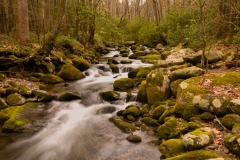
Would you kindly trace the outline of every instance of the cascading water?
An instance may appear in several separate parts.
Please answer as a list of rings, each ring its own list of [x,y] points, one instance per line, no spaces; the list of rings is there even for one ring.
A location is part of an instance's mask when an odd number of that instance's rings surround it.
[[[112,104],[102,100],[99,95],[99,92],[111,90],[113,89],[112,84],[116,78],[127,77],[127,73],[123,66],[126,66],[130,68],[136,68],[142,66],[151,66],[148,64],[143,64],[138,60],[134,60],[132,64],[119,64],[120,73],[116,74],[113,74],[109,71],[103,71],[98,67],[105,64],[92,65],[92,67],[85,72],[86,78],[70,84],[68,87],[56,86],[50,92],[60,93],[60,91],[68,90],[81,92],[83,98],[81,101],[63,102],[59,102],[55,101],[50,103],[51,107],[48,112],[51,113],[55,113],[55,116],[49,121],[47,126],[34,135],[23,140],[11,144],[1,151],[0,152],[0,160],[120,160],[124,159],[128,160],[152,160],[159,159],[160,155],[157,147],[152,147],[146,144],[146,142],[157,139],[157,137],[152,136],[147,133],[139,131],[135,132],[137,134],[142,137],[142,142],[137,144],[130,143],[125,139],[129,134],[122,132],[110,122],[109,123],[108,118],[116,114],[116,112],[135,102],[125,103],[126,92],[121,92],[121,96],[122,100],[117,101]],[[112,56],[119,53],[116,51],[111,51],[107,56]]]

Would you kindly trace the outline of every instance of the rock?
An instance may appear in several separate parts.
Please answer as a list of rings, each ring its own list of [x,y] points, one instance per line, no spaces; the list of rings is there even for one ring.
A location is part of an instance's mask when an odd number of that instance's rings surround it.
[[[184,80],[182,79],[178,79],[176,80],[171,82],[170,85],[171,90],[173,95],[176,97],[177,93],[178,85]]]
[[[160,126],[159,125],[158,121],[152,118],[148,117],[145,117],[141,119],[141,123],[142,122],[148,126],[154,126],[152,127],[156,126]]]
[[[194,67],[190,67],[176,70],[171,73],[171,78],[173,81],[179,79],[187,79],[193,77],[201,76],[204,72],[204,70],[200,68],[193,66]]]
[[[228,107],[229,109],[232,113],[240,115],[240,99],[234,99],[230,101],[230,103]]]
[[[37,78],[32,76],[28,78],[29,81],[33,82],[37,82],[41,81]]]
[[[132,62],[132,60],[128,59],[124,59],[119,62],[122,64],[131,64]]]
[[[128,120],[132,122],[135,122],[136,121],[135,117],[131,115],[128,115],[126,116],[127,120]],[[136,126],[136,125],[135,124],[135,126]]]
[[[124,90],[134,88],[134,83],[132,79],[128,78],[121,78],[116,80],[115,79],[113,86],[114,90]]]
[[[110,120],[109,121],[115,124],[115,126],[116,126],[121,130],[124,132],[130,133],[131,132],[135,131],[136,129],[137,128],[130,123],[126,122],[125,122],[120,119],[115,118],[117,117],[112,117],[108,119]]]
[[[82,73],[82,72],[78,70],[78,69],[71,65],[64,65],[60,71],[59,70],[58,76],[64,80],[79,80],[85,77]]]
[[[43,76],[42,76],[40,80],[40,81],[45,83],[48,84],[54,84],[63,82],[65,81],[61,78],[53,74],[47,74]]]
[[[166,58],[166,62],[167,61],[182,62],[183,61],[183,57],[187,56],[188,55],[192,55],[196,53],[192,50],[193,49],[187,48],[183,49],[175,48],[169,52],[172,53]]]
[[[105,92],[100,92],[100,96],[106,101],[110,101],[109,102],[118,100],[120,98],[120,94],[118,92],[114,91],[107,91]]]
[[[168,98],[170,94],[170,90],[169,83],[170,81],[167,76],[164,76],[160,69],[154,69],[156,70],[152,70],[148,75],[146,79],[146,90],[147,94],[148,102],[149,105],[153,105],[154,103],[158,101],[162,101]]]
[[[158,50],[162,50],[163,49],[163,45],[159,43],[159,44],[156,45],[155,49]]]
[[[13,81],[8,81],[8,85],[10,85],[10,87],[17,88],[20,86],[15,82]]]
[[[7,102],[10,106],[14,106],[21,105],[25,103],[25,98],[20,95],[20,94],[15,93],[10,95],[7,97]]]
[[[215,115],[209,112],[205,112],[200,115],[200,119],[208,121],[213,121],[215,119]]]
[[[169,139],[171,140],[167,140],[163,142],[163,143],[159,145],[159,151],[161,152],[164,157],[169,158],[180,154],[184,152],[185,150],[185,148],[183,144],[181,139]]]
[[[229,150],[234,153],[238,156],[240,156],[240,134],[228,134],[224,139],[224,143]]]
[[[158,120],[167,108],[163,105],[161,105],[157,107],[153,110],[153,118]]]
[[[119,64],[119,63],[116,59],[110,58],[108,60],[108,64],[112,64],[111,63],[115,64]]]
[[[137,59],[141,56],[146,56],[148,53],[144,51],[138,51],[134,53],[129,56],[129,59]]]
[[[46,74],[53,73],[54,69],[55,71],[55,66],[51,63],[43,62],[39,64],[37,64],[37,68],[40,72],[41,71]]]
[[[38,84],[39,89],[41,90],[45,90],[46,88],[47,87],[43,84]]]
[[[223,53],[221,51],[217,50],[209,50],[211,51],[206,51],[205,56],[205,57],[208,61],[209,65],[211,63],[215,63],[223,59]],[[198,51],[201,53],[202,55],[202,51]]]
[[[38,98],[38,101],[43,102],[49,102],[53,100],[54,98],[55,97],[51,94],[45,91],[41,90],[33,90],[33,94]]]
[[[152,67],[142,67],[134,69],[128,73],[128,78],[137,78],[135,77],[141,78],[145,78],[148,73],[152,70]]]
[[[80,57],[77,57],[72,60],[74,66],[81,71],[83,71],[87,70],[90,66],[89,62],[86,60]]]
[[[146,103],[148,102],[147,96],[146,85],[146,80],[144,80],[142,81],[137,94],[137,100],[141,102]]]
[[[141,142],[141,137],[137,135],[131,135],[126,138],[129,142],[137,143]]]
[[[116,111],[116,108],[113,106],[107,106],[98,110],[97,111],[96,113],[97,115],[102,114],[107,114],[112,113]]]
[[[234,126],[232,128],[232,133],[236,134],[240,134],[240,123],[238,123],[234,124]]]
[[[110,67],[113,73],[119,73],[119,69],[118,66],[112,63],[111,62]]]
[[[201,52],[197,52],[197,53],[184,56],[183,58],[185,62],[194,64],[201,63],[202,52],[201,54]]]
[[[166,118],[171,116],[171,112],[167,109],[168,110],[165,110],[163,114],[159,117],[159,123],[162,124],[164,123],[165,119]]]
[[[192,151],[181,154],[174,157],[168,158],[165,160],[212,160],[213,157],[214,158],[222,158],[220,159],[215,159],[217,160],[224,160],[224,158],[220,155],[214,152],[215,151],[203,150],[195,150],[197,151]],[[216,160],[214,159],[213,159],[214,160]]]
[[[188,133],[183,136],[183,140],[182,141],[185,147],[189,150],[194,150],[201,149],[207,146],[212,143],[213,143],[214,138],[214,134],[212,130],[210,128],[204,127],[206,128],[200,128]]]
[[[5,95],[7,96],[11,94],[18,93],[18,89],[16,88],[11,87],[7,87],[6,90],[6,94]]]
[[[19,92],[20,95],[28,97],[32,95],[32,91],[29,87],[25,86],[21,86],[23,87],[20,87]]]
[[[122,47],[119,52],[121,53],[119,54],[122,54],[127,53],[128,55],[129,51],[126,47]]]
[[[141,62],[143,63],[147,63],[154,64],[157,60],[161,60],[161,55],[153,54],[148,54],[148,55],[141,57]]]
[[[5,74],[0,73],[0,82],[4,81],[6,78]]]
[[[6,93],[6,89],[5,88],[1,88],[0,86],[0,96],[4,96]]]
[[[76,92],[72,91],[64,91],[66,92],[62,92],[59,97],[58,100],[61,101],[70,101],[75,100],[82,99],[82,95],[78,92],[74,91]]]
[[[137,117],[135,116],[140,116],[140,111],[137,107],[133,106],[131,107],[130,107],[125,110],[124,111],[122,114],[122,115],[127,116],[127,115],[131,115]]]
[[[8,107],[7,103],[5,102],[3,98],[0,98],[0,110],[4,109]]]
[[[162,68],[166,68],[171,67],[177,65],[183,65],[184,63],[184,61],[176,61],[178,62],[173,61],[159,60],[158,60],[154,63],[153,68],[153,69]]]
[[[240,123],[240,116],[236,114],[228,114],[224,116],[221,120],[222,125],[223,125],[227,128],[231,130],[232,128],[235,124]]]
[[[9,107],[1,111],[0,112],[0,123],[3,123],[2,131],[5,132],[20,132],[27,131],[31,129],[32,129],[33,118],[37,115],[34,114],[37,112],[35,108],[41,104],[38,103],[26,103],[25,105],[19,106]],[[26,114],[26,112],[27,110],[31,112],[31,114]]]

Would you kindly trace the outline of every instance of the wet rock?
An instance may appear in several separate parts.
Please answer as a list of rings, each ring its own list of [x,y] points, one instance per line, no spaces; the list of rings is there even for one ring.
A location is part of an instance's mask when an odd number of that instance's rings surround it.
[[[47,74],[43,76],[42,76],[40,80],[40,81],[45,83],[48,84],[52,84],[61,83],[65,81],[61,78],[53,74]]]
[[[131,135],[125,138],[130,142],[137,143],[141,142],[141,137],[137,135]]]
[[[234,126],[232,128],[232,133],[236,134],[240,134],[240,123],[238,123],[234,124]]]
[[[96,114],[107,114],[112,113],[116,111],[116,108],[112,106],[108,106],[103,108],[102,108],[98,110]]]
[[[200,128],[188,133],[183,136],[183,143],[185,147],[189,150],[192,150],[201,149],[207,146],[212,143],[214,139],[214,135],[213,131],[209,128],[205,127],[206,128]]]
[[[90,66],[89,62],[86,60],[80,57],[77,57],[72,60],[74,66],[81,71],[83,71],[87,70]]]
[[[170,94],[170,90],[169,83],[170,81],[167,76],[164,76],[160,69],[154,69],[156,70],[152,70],[148,75],[146,79],[146,88],[148,103],[149,105],[153,105],[154,103],[158,101],[162,101],[168,98]]]
[[[168,110],[165,110],[163,114],[159,117],[159,123],[162,124],[164,123],[165,119],[166,118],[171,116],[171,112],[167,109]]]
[[[3,109],[7,108],[8,106],[4,99],[2,98],[0,98],[0,110]]]
[[[33,90],[33,94],[38,98],[38,101],[43,102],[49,102],[53,100],[54,98],[55,97],[51,94],[45,91],[41,90]]]
[[[227,135],[224,139],[224,143],[229,150],[239,156],[240,156],[240,134],[231,134]]]
[[[128,78],[122,78],[115,80],[113,86],[114,90],[124,90],[132,88],[134,88],[134,83],[132,79]]]
[[[159,145],[159,150],[165,158],[169,158],[182,153],[185,151],[185,148],[183,144],[181,139],[169,139],[171,140],[167,140],[163,142],[163,143]]]
[[[159,106],[155,108],[154,107],[153,114],[153,118],[155,119],[159,119],[166,109],[167,109],[166,106],[162,105]]]
[[[142,81],[137,94],[137,100],[141,102],[146,103],[148,102],[147,96],[146,85],[146,80],[144,80]]]
[[[158,121],[150,117],[145,117],[141,119],[141,123],[142,121],[145,125],[150,126],[154,126],[152,127],[156,126],[160,126],[159,125]]]
[[[110,67],[113,73],[119,73],[119,69],[118,66],[112,63],[111,62]]]
[[[140,111],[137,107],[133,106],[134,107],[130,107],[125,110],[125,111],[121,114],[125,116],[129,115],[136,116],[140,116]]]
[[[193,66],[194,67],[190,67],[176,70],[171,73],[171,78],[173,81],[179,79],[187,79],[193,77],[201,76],[204,72],[204,70],[200,68]]]
[[[78,92],[74,91],[76,92],[72,91],[64,91],[66,92],[62,92],[59,97],[58,100],[61,101],[68,101],[82,99],[82,95]]]
[[[240,116],[236,114],[228,114],[226,115],[222,118],[221,123],[227,128],[231,130],[233,126],[237,123],[240,123]]]
[[[200,115],[200,118],[203,120],[209,121],[213,121],[215,119],[215,115],[209,112],[204,112],[204,113]]]
[[[23,87],[20,87],[19,92],[20,95],[28,97],[32,95],[32,91],[29,87],[25,86],[21,86]]]
[[[115,64],[119,64],[119,62],[115,59],[111,58],[109,59],[108,60],[108,64],[112,64],[111,63]]]
[[[184,80],[182,79],[178,79],[176,80],[171,82],[170,85],[171,90],[173,95],[176,97],[177,93],[178,85]]]
[[[41,71],[46,74],[53,73],[54,69],[55,71],[55,67],[50,61],[49,63],[43,62],[44,63],[37,64],[37,68],[40,72]]]
[[[144,51],[138,51],[134,53],[129,56],[129,59],[138,59],[138,57],[147,55],[148,53]]]
[[[143,63],[147,63],[154,64],[157,60],[161,60],[161,58],[162,60],[161,55],[153,54],[148,54],[148,55],[141,57],[141,62]]]
[[[60,71],[59,70],[58,76],[64,80],[79,80],[85,77],[82,73],[82,72],[78,70],[78,69],[71,65],[64,65]]]
[[[133,61],[128,59],[124,59],[119,62],[122,64],[131,64],[132,62]]]
[[[116,126],[121,130],[124,132],[130,133],[131,132],[135,131],[136,129],[137,128],[130,123],[126,122],[125,122],[122,120],[115,117],[111,117],[110,119],[109,117],[109,121],[115,124],[115,126]]]
[[[7,102],[10,106],[14,106],[21,105],[25,103],[25,98],[19,94],[15,93],[10,95],[7,97]]]
[[[114,91],[107,91],[105,92],[100,92],[100,96],[106,101],[110,101],[109,102],[118,100],[120,98],[120,94],[118,92]]]
[[[234,99],[230,101],[230,103],[228,107],[229,109],[232,113],[240,115],[240,99]]]
[[[166,159],[169,160],[206,160],[210,159],[209,160],[213,158],[222,158],[220,159],[216,159],[219,160],[224,160],[224,158],[220,155],[212,151],[206,150],[195,150],[197,151],[192,151],[181,154],[174,157],[168,158]]]

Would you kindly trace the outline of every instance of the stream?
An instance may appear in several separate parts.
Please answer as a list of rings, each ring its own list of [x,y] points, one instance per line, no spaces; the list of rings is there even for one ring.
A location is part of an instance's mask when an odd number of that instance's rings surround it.
[[[83,73],[87,76],[81,80],[69,83],[69,86],[65,87],[62,85],[56,85],[49,91],[57,94],[63,91],[79,91],[82,95],[82,100],[67,102],[54,101],[49,104],[50,108],[48,110],[49,114],[54,113],[54,117],[49,120],[47,125],[38,132],[30,136],[23,138],[12,143],[3,148],[0,148],[0,160],[123,160],[158,160],[160,156],[160,152],[158,151],[158,147],[147,145],[148,141],[159,139],[151,133],[139,131],[133,132],[142,138],[142,143],[129,143],[126,138],[129,134],[121,131],[112,123],[107,120],[109,118],[116,114],[116,112],[123,109],[130,104],[135,104],[138,102],[134,101],[126,102],[126,92],[120,92],[121,96],[121,100],[110,103],[103,100],[99,95],[99,93],[104,91],[113,90],[113,82],[118,78],[127,77],[129,71],[135,68],[149,66],[152,64],[144,64],[139,60],[132,60],[133,64],[117,64],[121,73],[113,74],[106,63],[94,64],[86,71]],[[117,51],[112,51],[105,57],[112,57],[120,52]],[[133,90],[132,94],[136,96],[138,90]],[[120,57],[114,58],[119,61],[123,58]]]

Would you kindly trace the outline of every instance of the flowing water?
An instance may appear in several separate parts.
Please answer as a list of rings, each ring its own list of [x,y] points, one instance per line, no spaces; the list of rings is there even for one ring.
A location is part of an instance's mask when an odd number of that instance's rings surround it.
[[[0,160],[123,160],[155,160],[159,159],[160,155],[157,147],[147,145],[146,142],[157,139],[158,138],[146,132],[138,131],[133,133],[141,136],[143,142],[136,144],[131,143],[126,140],[126,138],[129,134],[122,132],[110,122],[109,123],[108,118],[116,114],[117,111],[123,109],[130,104],[137,103],[133,101],[127,103],[125,99],[127,92],[121,92],[121,100],[111,103],[105,101],[99,96],[99,92],[113,90],[113,82],[118,78],[127,77],[127,73],[128,71],[141,66],[151,66],[148,64],[143,64],[138,60],[134,60],[132,64],[118,64],[121,73],[116,74],[112,74],[111,71],[105,63],[94,65],[85,72],[86,78],[69,84],[68,88],[61,85],[55,85],[50,91],[57,94],[68,90],[81,92],[83,97],[81,101],[62,102],[54,101],[49,104],[50,105],[49,114],[54,113],[54,117],[50,119],[46,127],[37,133],[31,136],[15,142],[1,149],[0,154]],[[118,51],[112,51],[106,56],[111,57],[118,53]],[[115,59],[119,60],[122,58],[117,58]]]

